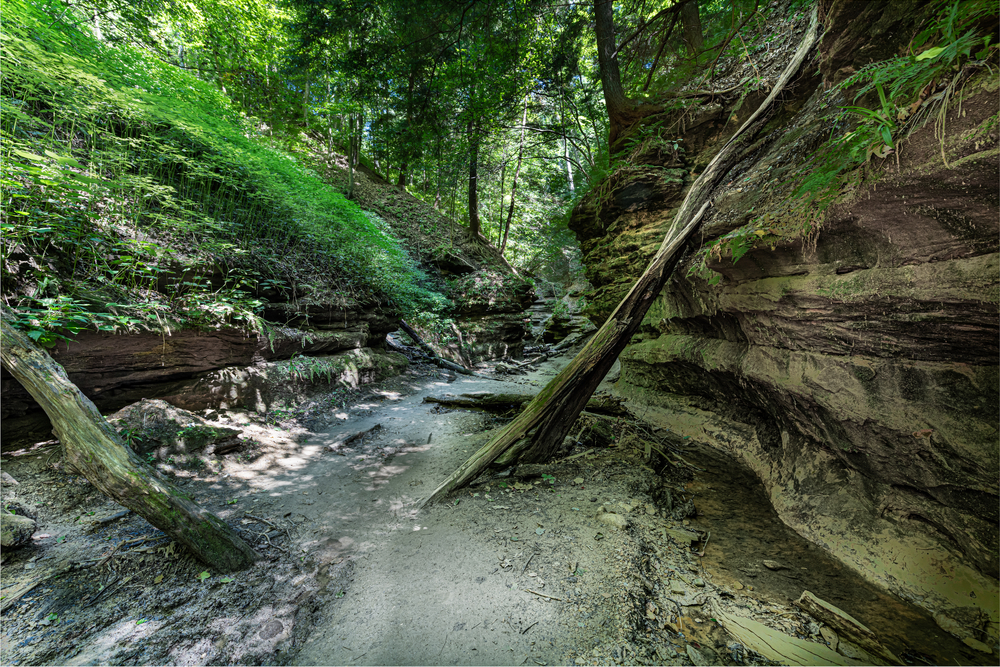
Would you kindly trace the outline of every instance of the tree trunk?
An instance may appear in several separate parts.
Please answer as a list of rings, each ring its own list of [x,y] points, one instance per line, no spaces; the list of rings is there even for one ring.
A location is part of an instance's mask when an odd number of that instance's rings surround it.
[[[521,414],[500,431],[435,490],[424,503],[431,502],[468,483],[500,456],[504,462],[532,463],[544,461],[555,452],[592,394],[639,327],[649,307],[666,284],[678,260],[677,255],[710,204],[712,191],[729,169],[743,157],[755,133],[768,121],[771,104],[798,69],[816,40],[818,15],[814,7],[809,28],[791,61],[766,100],[720,151],[689,190],[659,250],[643,274],[601,328],[580,352],[532,401]]]
[[[478,199],[478,162],[479,142],[474,122],[469,120],[468,127],[468,133],[470,145],[470,162],[468,188],[468,203],[469,227],[473,238],[478,238],[480,234],[480,223]]]
[[[3,365],[45,410],[63,447],[67,461],[102,492],[146,519],[150,523],[189,548],[203,562],[224,572],[245,568],[253,563],[258,555],[225,522],[193,502],[188,494],[160,476],[125,445],[92,403],[68,378],[63,368],[24,334],[9,325],[7,313],[0,314],[0,331],[4,337],[0,353]]]
[[[303,118],[305,127],[308,131],[309,125],[309,114],[310,92],[310,80],[307,73],[304,91],[303,104]]]
[[[684,34],[684,40],[693,58],[697,59],[704,47],[702,25],[697,1],[695,0],[684,4],[680,9],[680,13]]]
[[[501,172],[501,179],[499,191],[499,207],[498,226],[499,234],[502,234],[503,225],[505,216],[505,206],[504,202],[505,198],[505,189],[507,165],[509,161],[505,159],[502,163]]]
[[[597,41],[599,68],[606,106],[610,124],[609,133],[609,146],[615,146],[622,130],[630,124],[628,111],[634,107],[634,102],[626,97],[622,86],[619,65],[616,50],[613,11],[613,0],[594,0],[596,41]]]
[[[502,256],[505,251],[514,210],[518,179],[523,157],[526,119],[528,101],[528,97],[526,94],[522,117],[520,141],[519,146],[518,158],[512,184],[511,199],[499,249]]]
[[[401,320],[400,327],[424,352],[430,356],[435,364],[440,367],[457,372],[464,375],[479,376],[476,373],[450,361],[441,358],[437,354],[408,324]]]

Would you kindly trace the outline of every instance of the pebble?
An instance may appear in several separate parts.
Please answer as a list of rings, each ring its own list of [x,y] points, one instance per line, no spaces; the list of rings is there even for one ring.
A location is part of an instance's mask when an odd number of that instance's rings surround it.
[[[620,514],[610,513],[600,513],[597,518],[602,522],[621,531],[628,526],[628,522],[626,518]]]

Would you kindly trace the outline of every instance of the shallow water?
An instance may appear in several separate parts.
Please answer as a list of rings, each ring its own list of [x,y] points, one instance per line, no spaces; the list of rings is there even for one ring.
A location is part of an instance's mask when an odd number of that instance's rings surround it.
[[[971,665],[990,658],[973,650],[937,626],[929,614],[870,582],[819,547],[800,536],[782,522],[770,504],[763,486],[750,470],[726,454],[696,444],[684,455],[687,460],[706,471],[695,473],[695,479],[686,487],[694,496],[698,514],[692,524],[712,533],[702,562],[715,584],[743,589],[737,592],[768,602],[789,605],[806,590],[849,613],[876,633],[884,645],[908,664]],[[778,562],[789,568],[773,571],[762,565],[764,559]]]

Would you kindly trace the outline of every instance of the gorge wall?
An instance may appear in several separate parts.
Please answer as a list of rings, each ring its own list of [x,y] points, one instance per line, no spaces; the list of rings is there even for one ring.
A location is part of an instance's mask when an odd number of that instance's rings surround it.
[[[981,650],[997,643],[998,626],[998,309],[1000,209],[998,198],[998,69],[995,61],[965,67],[962,87],[938,121],[917,126],[895,154],[862,166],[810,235],[791,235],[753,248],[736,263],[715,253],[706,267],[722,277],[716,285],[693,272],[706,245],[759,217],[787,218],[789,190],[818,147],[830,136],[830,115],[852,101],[832,86],[863,65],[892,56],[913,31],[912,5],[896,2],[825,2],[820,10],[826,31],[817,50],[782,97],[782,110],[759,135],[753,149],[724,177],[694,242],[623,355],[618,392],[643,407],[646,418],[732,453],[758,474],[783,521],[869,578],[933,613],[941,626]],[[801,18],[776,20],[774,58],[757,64],[765,84],[757,93],[715,95],[687,112],[673,112],[672,135],[635,150],[628,164],[574,210],[571,225],[581,242],[589,280],[595,286],[588,315],[601,324],[651,259],[692,181],[772,86],[806,25]]]

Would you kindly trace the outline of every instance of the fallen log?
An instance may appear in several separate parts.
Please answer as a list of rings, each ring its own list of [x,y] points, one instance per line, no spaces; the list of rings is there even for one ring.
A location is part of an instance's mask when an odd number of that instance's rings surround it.
[[[376,425],[368,429],[358,432],[336,441],[328,446],[328,449],[333,452],[340,454],[339,449],[352,444],[356,441],[361,440],[368,435],[376,432],[382,429],[381,423]]]
[[[885,661],[889,664],[902,664],[901,660],[881,643],[873,631],[849,614],[834,605],[819,598],[809,591],[803,591],[800,597],[794,604],[817,620],[829,626],[838,633],[840,637],[854,644],[872,655]]]
[[[678,255],[711,203],[711,194],[716,185],[730,169],[753,150],[753,137],[768,121],[773,103],[799,68],[817,40],[818,14],[814,7],[809,27],[793,57],[766,99],[718,153],[691,187],[676,215],[658,251],[643,274],[598,331],[575,357],[536,397],[523,411],[435,489],[423,504],[433,501],[468,483],[502,455],[505,462],[536,463],[546,461],[555,454],[579,414],[639,327],[647,311],[666,284],[679,260]]]
[[[407,324],[401,320],[400,327],[424,352],[430,356],[433,363],[442,368],[462,374],[471,376],[482,377],[478,374],[458,364],[442,358]]]
[[[23,333],[11,327],[4,309],[0,314],[0,331],[3,339],[0,354],[3,366],[18,380],[46,412],[62,445],[67,462],[103,493],[144,518],[151,524],[190,549],[201,560],[225,573],[244,568],[253,563],[258,555],[231,527],[212,513],[194,503],[186,492],[162,477],[124,444],[90,400],[68,379],[65,370]]]
[[[520,410],[528,403],[534,399],[535,395],[517,394],[464,394],[459,397],[443,397],[425,396],[422,402],[439,404],[448,407],[476,409],[492,412],[507,412],[511,410]],[[590,397],[584,409],[589,412],[614,416],[626,416],[630,414],[621,406],[622,400],[604,396]]]
[[[779,664],[790,665],[837,665],[846,666],[868,664],[842,655],[835,652],[825,645],[792,637],[771,628],[757,621],[727,612],[716,601],[709,605],[713,616],[725,630],[748,648]]]

